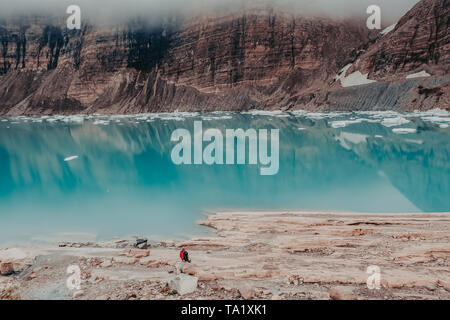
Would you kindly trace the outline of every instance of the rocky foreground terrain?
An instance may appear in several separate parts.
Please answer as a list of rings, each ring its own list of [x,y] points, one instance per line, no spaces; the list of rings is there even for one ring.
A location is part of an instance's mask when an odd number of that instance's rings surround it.
[[[268,7],[254,7],[241,11],[222,14],[212,12],[195,18],[169,17],[157,23],[150,21],[132,21],[127,25],[104,28],[87,23],[79,31],[69,31],[64,26],[65,20],[46,17],[13,17],[0,22],[0,114],[13,115],[31,114],[124,113],[266,109],[353,110],[425,110],[437,108],[448,109],[450,105],[450,87],[449,0],[422,0],[403,17],[390,31],[368,30],[364,19],[356,20],[333,20],[329,18],[305,16]]]
[[[0,299],[7,299],[446,299],[450,299],[450,217],[449,213],[429,214],[391,214],[375,215],[350,213],[284,212],[236,212],[211,214],[202,224],[216,230],[215,236],[196,238],[183,242],[148,243],[149,247],[134,248],[135,240],[124,240],[102,243],[63,243],[53,246],[9,248],[0,250]],[[81,270],[81,290],[69,290],[66,285],[68,276],[66,272],[68,265],[78,265]],[[368,290],[367,283],[369,266],[378,266],[381,276],[380,289]],[[178,255],[181,247],[189,251],[193,263],[180,265]]]

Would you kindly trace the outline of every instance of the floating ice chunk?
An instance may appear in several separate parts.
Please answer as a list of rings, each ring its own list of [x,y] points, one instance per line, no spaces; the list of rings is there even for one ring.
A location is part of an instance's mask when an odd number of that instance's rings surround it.
[[[351,112],[312,112],[304,110],[296,110],[289,112],[289,114],[281,114],[281,110],[279,115],[278,116],[282,117],[292,115],[290,116],[300,117],[304,117],[312,119],[317,120],[328,118],[333,118],[337,117],[348,116],[352,114]]]
[[[341,114],[334,112],[323,113],[321,112],[309,112],[304,116],[310,119],[319,120],[327,118],[331,118],[336,117],[341,115]]]
[[[301,110],[301,109],[299,110],[295,110],[291,111],[291,114],[295,116],[303,116],[307,114],[309,112],[305,110]]]
[[[393,118],[384,118],[381,124],[387,127],[390,127],[403,125],[409,123],[410,123],[410,121],[402,117],[397,117]]]
[[[160,119],[165,121],[169,120],[178,121],[184,121],[185,119],[184,117],[172,116],[163,116],[165,117],[161,117]]]
[[[424,116],[426,117],[422,117],[422,120],[429,122],[438,123],[445,122],[449,122],[450,124],[450,117],[446,117],[432,116]]]
[[[427,115],[431,115],[446,116],[446,117],[450,116],[450,111],[449,111],[442,109],[436,108],[426,111],[422,112],[420,111],[416,111],[420,114]]]
[[[373,118],[377,119],[391,117],[395,117],[401,115],[397,112],[393,111],[360,111],[357,113],[367,115]]]
[[[417,78],[427,77],[431,76],[430,74],[423,70],[423,71],[417,73],[411,74],[406,76],[406,79],[410,79]]]
[[[342,87],[347,87],[363,85],[373,83],[377,81],[368,79],[368,74],[363,74],[359,71],[356,71],[348,76],[341,79],[341,83]]]
[[[415,133],[418,131],[414,128],[396,128],[392,129],[393,133],[400,134],[410,134]]]
[[[322,113],[315,113],[311,112],[307,114],[306,113],[306,117],[311,119],[318,120],[325,119],[326,117],[326,115]]]
[[[267,110],[249,110],[251,111],[243,112],[241,113],[246,114],[255,115],[266,116],[279,116],[284,115],[284,112],[280,110],[269,111]],[[288,116],[290,115],[285,115]]]
[[[331,126],[334,128],[342,128],[352,124],[357,124],[363,122],[363,119],[357,119],[355,120],[348,120],[336,121],[330,122]]]
[[[445,128],[449,128],[449,124],[440,124],[439,127],[445,129]]]
[[[222,115],[220,116],[202,116],[202,120],[206,121],[217,120],[226,120],[233,119],[233,117],[228,115]]]
[[[197,112],[179,112],[178,109],[177,110],[176,109],[174,113],[173,111],[173,115],[176,115],[182,117],[195,117],[199,115],[199,113]]]
[[[385,35],[394,30],[397,24],[398,23],[394,23],[394,24],[386,28],[380,32],[383,35]]]
[[[96,125],[109,125],[109,120],[104,120],[98,119],[96,120],[95,120],[93,124]]]
[[[68,162],[79,158],[79,156],[71,156],[66,158],[63,160],[66,162]]]
[[[73,122],[78,123],[83,123],[84,121],[84,117],[81,115],[73,115],[69,116],[62,118],[62,122],[63,121],[67,123]]]

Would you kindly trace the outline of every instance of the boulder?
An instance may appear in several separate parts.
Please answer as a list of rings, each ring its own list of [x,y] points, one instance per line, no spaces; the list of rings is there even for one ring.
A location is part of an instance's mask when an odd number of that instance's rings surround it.
[[[148,240],[144,238],[140,239],[136,239],[136,241],[134,245],[134,247],[138,248],[139,249],[147,249],[149,247],[148,242]]]
[[[191,293],[195,291],[197,287],[198,282],[198,278],[196,277],[191,276],[183,274],[179,274],[170,280],[168,284],[169,284],[169,288],[176,291],[179,295],[183,295]]]
[[[14,267],[13,263],[7,262],[3,262],[5,263],[0,263],[0,274],[4,276],[6,276],[10,275],[14,273]]]
[[[238,290],[241,295],[243,299],[248,300],[253,299],[255,295],[255,291],[254,288],[248,285],[243,285],[239,287],[238,286]]]

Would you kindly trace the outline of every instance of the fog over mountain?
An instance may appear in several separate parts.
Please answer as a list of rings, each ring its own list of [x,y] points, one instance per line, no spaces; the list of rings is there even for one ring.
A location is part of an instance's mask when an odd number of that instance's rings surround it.
[[[250,109],[273,110],[394,110],[398,111],[448,109],[450,93],[448,35],[449,0],[422,0],[411,7],[416,0],[359,0],[332,1],[328,0],[227,0],[223,1],[179,0],[79,1],[82,27],[78,30],[68,30],[66,8],[77,0],[44,0],[44,6],[29,0],[8,0],[13,6],[1,3],[0,36],[0,114],[11,115],[74,114],[119,114],[184,111],[245,111]],[[390,31],[370,30],[366,27],[367,7],[374,4],[381,6],[381,29],[396,23]]]
[[[131,18],[142,16],[157,19],[169,15],[189,15],[201,13],[210,10],[239,10],[246,7],[261,6],[280,7],[290,12],[303,13],[307,15],[314,15],[331,16],[335,18],[347,18],[357,16],[362,17],[367,16],[366,10],[369,5],[379,5],[382,11],[383,25],[397,20],[419,0],[287,0],[164,0],[81,0],[2,0],[0,17],[5,18],[21,15],[40,14],[48,14],[65,17],[67,7],[74,4],[81,7],[83,16],[92,23],[105,24],[119,24]]]

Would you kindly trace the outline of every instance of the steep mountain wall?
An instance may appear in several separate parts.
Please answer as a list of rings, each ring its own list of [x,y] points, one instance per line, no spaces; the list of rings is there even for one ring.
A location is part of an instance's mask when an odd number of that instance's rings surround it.
[[[437,107],[448,108],[449,24],[448,0],[423,0],[402,18],[394,30],[383,36],[376,32],[367,30],[364,22],[348,21],[334,21],[323,18],[300,16],[265,8],[248,10],[237,14],[210,15],[188,20],[169,18],[156,26],[144,21],[132,21],[128,25],[111,28],[103,28],[86,25],[79,31],[68,31],[62,23],[42,17],[25,18],[17,22],[0,21],[0,114],[99,113],[131,113],[173,111],[192,111],[307,108],[312,109],[427,109]],[[351,67],[343,77],[358,71],[379,82],[371,85],[342,88],[340,81],[333,80],[342,68],[350,62]],[[410,81],[405,79],[406,73],[421,69],[427,70],[432,78]]]

